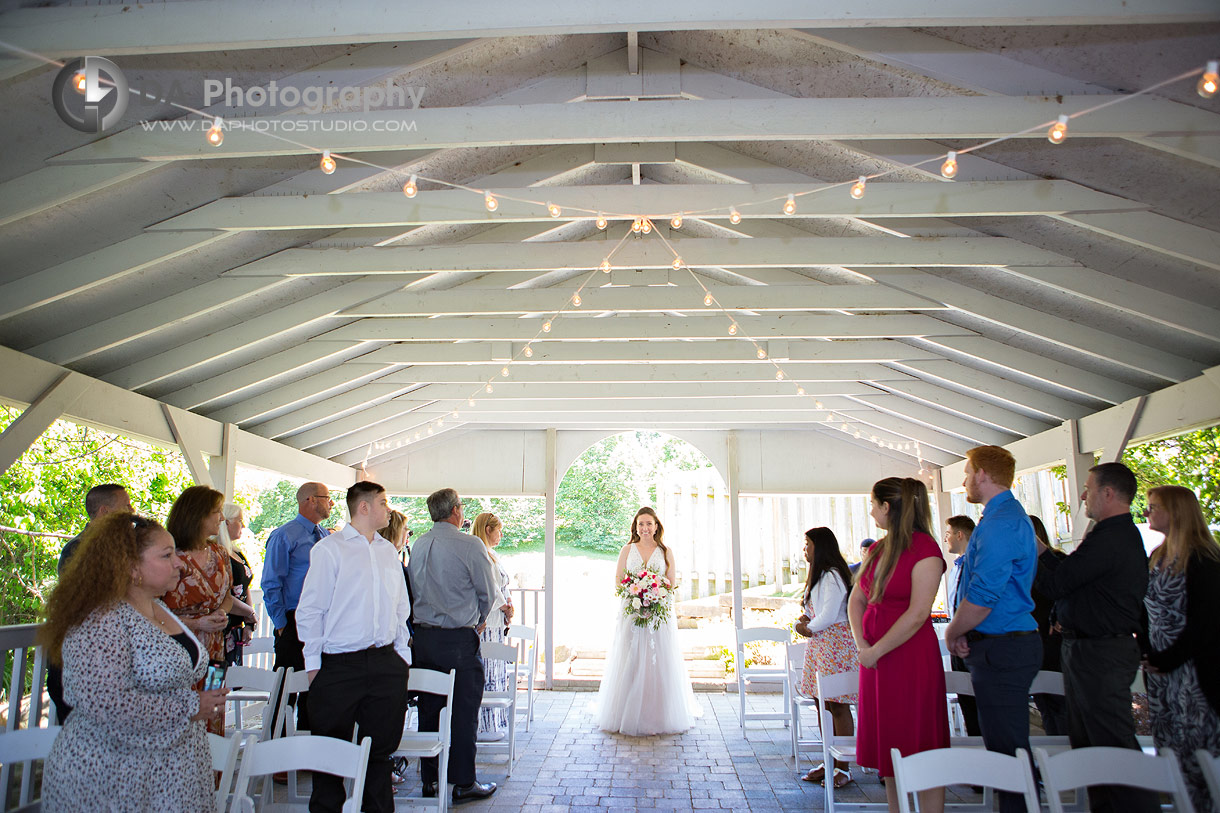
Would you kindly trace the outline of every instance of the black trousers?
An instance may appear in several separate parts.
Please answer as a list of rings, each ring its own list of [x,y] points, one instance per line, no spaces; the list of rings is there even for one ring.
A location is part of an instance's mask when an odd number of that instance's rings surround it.
[[[1139,647],[1133,636],[1094,639],[1064,638],[1062,656],[1069,741],[1072,747],[1107,746],[1140,749],[1136,739],[1130,687],[1139,665],[1140,656]],[[1159,798],[1152,792],[1124,786],[1096,786],[1089,789],[1090,809],[1096,813],[1113,813],[1131,811],[1154,813],[1159,810]]]
[[[451,746],[448,770],[448,782],[458,786],[467,786],[476,781],[475,761],[478,718],[484,687],[484,665],[480,655],[479,635],[471,628],[447,629],[420,627],[417,623],[413,638],[414,666],[446,673],[456,668],[451,734]],[[418,704],[420,731],[437,731],[444,699],[430,694],[420,694]],[[421,761],[421,778],[425,784],[438,781],[438,758],[426,758]]]
[[[967,736],[981,736],[979,725],[975,697],[968,695],[958,695],[959,707],[963,716]],[[956,655],[951,655],[951,666],[953,671],[966,673],[970,671],[962,658]]]
[[[303,644],[299,638],[295,618],[295,609],[286,612],[286,624],[282,631],[274,637],[274,653],[273,668],[278,669],[282,667],[291,668],[298,673],[305,670]],[[288,702],[295,707],[297,712],[297,728],[301,731],[311,731],[310,719],[307,700],[309,692],[303,692],[298,695],[291,695]],[[273,725],[278,725],[277,720]]]
[[[985,638],[970,642],[970,653],[964,660],[971,674],[981,735],[988,750],[1011,755],[1022,748],[1031,756],[1029,740],[1029,688],[1042,663],[1042,645],[1037,633],[1015,637]],[[1021,813],[1027,809],[1022,795],[1000,791],[998,795],[1001,813]]]
[[[359,738],[372,737],[372,746],[365,781],[362,810],[378,813],[392,813],[394,806],[390,756],[400,743],[405,719],[408,666],[391,645],[343,654],[323,654],[321,667],[312,684],[308,697],[313,734],[351,741],[355,725],[359,725]],[[339,813],[345,800],[342,778],[314,771],[309,810],[313,813]]]

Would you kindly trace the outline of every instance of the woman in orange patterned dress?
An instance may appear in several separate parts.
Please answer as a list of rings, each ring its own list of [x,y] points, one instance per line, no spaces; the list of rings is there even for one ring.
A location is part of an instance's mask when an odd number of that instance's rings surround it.
[[[229,612],[253,619],[256,615],[251,607],[231,596],[232,574],[227,551],[216,538],[222,520],[223,494],[205,486],[193,486],[186,489],[172,505],[165,526],[173,537],[178,554],[184,566],[177,584],[163,599],[164,603],[199,639],[208,653],[209,661],[216,663],[224,663],[224,647],[223,632],[227,625]],[[208,731],[224,736],[224,708],[222,704],[219,712],[207,721]]]

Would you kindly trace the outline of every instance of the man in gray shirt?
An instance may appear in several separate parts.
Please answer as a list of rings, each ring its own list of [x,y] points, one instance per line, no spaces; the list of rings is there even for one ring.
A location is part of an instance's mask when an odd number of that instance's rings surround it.
[[[478,783],[475,771],[476,735],[485,679],[478,635],[491,611],[503,603],[492,563],[481,540],[460,531],[463,520],[463,505],[455,490],[446,488],[429,495],[427,504],[434,526],[413,544],[408,570],[411,587],[414,630],[412,645],[415,667],[444,672],[456,669],[448,773],[454,803],[486,798],[496,792],[496,783]],[[422,694],[419,699],[419,731],[437,731],[443,701],[434,695]],[[438,792],[438,767],[436,758],[424,758],[421,765],[424,797],[434,797]]]

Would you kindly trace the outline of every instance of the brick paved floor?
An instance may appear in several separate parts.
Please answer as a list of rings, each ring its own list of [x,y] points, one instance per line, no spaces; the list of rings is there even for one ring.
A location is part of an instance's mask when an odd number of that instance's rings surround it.
[[[682,735],[641,738],[606,734],[596,728],[591,707],[597,696],[591,692],[537,692],[535,717],[531,733],[518,728],[519,756],[512,777],[505,778],[504,756],[480,758],[478,766],[480,781],[496,781],[501,787],[491,799],[464,805],[463,809],[485,811],[616,811],[649,810],[687,811],[713,809],[777,811],[823,809],[823,787],[798,780],[811,765],[805,761],[799,771],[793,767],[788,730],[778,721],[750,722],[744,736],[737,719],[738,702],[735,694],[697,693],[704,714],[693,729]],[[875,775],[864,775],[858,768],[853,771],[857,783],[835,794],[843,801],[884,803],[884,792]],[[410,797],[419,797],[420,783],[412,770],[413,777],[398,790],[397,810],[411,810]],[[777,710],[782,702],[779,695],[748,695],[751,710]]]

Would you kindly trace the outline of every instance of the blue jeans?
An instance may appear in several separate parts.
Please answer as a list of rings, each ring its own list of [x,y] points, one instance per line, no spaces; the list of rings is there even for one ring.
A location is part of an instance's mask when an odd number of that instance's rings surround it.
[[[1042,645],[1039,636],[1035,633],[1013,637],[985,638],[970,642],[970,653],[964,659],[971,675],[975,696],[980,732],[987,750],[1014,755],[1017,749],[1029,750],[1029,688],[1042,663]],[[1025,810],[1025,803],[1021,794],[998,792],[1001,813],[1018,813]]]

